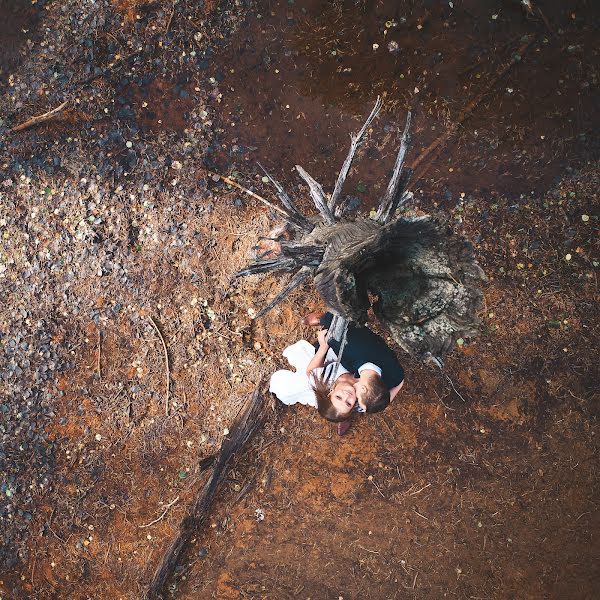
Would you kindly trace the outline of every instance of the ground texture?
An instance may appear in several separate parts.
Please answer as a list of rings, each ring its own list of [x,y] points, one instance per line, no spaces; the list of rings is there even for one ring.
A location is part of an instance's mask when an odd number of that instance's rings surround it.
[[[307,209],[307,192],[290,170],[300,163],[330,191],[350,139],[380,93],[386,103],[345,189],[357,210],[368,212],[386,184],[407,108],[414,111],[413,147],[415,210],[426,212],[472,239],[488,278],[481,336],[458,347],[446,362],[447,377],[399,352],[408,372],[404,392],[383,415],[358,419],[343,439],[311,410],[272,406],[265,426],[231,470],[210,516],[184,554],[164,593],[172,598],[436,599],[592,599],[600,585],[598,499],[598,227],[598,8],[594,2],[536,2],[531,16],[516,2],[269,2],[25,1],[0,2],[0,162],[0,591],[3,598],[140,598],[206,475],[201,461],[215,452],[240,406],[264,375],[281,365],[284,345],[315,334],[299,325],[299,316],[320,305],[311,289],[302,290],[261,322],[251,319],[281,286],[274,277],[230,283],[231,276],[251,258],[253,245],[277,223],[276,214],[210,175],[223,172],[272,199],[255,164],[260,160]],[[18,132],[12,128],[69,100],[67,108],[47,122]],[[447,131],[454,132],[438,148],[427,150]]]

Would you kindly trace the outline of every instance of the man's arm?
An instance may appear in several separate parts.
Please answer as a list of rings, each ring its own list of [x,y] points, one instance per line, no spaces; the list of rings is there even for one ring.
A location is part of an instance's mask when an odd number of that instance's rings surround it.
[[[390,401],[394,399],[394,398],[403,386],[404,385],[404,381],[403,380],[400,384],[394,387],[389,390],[390,396]]]

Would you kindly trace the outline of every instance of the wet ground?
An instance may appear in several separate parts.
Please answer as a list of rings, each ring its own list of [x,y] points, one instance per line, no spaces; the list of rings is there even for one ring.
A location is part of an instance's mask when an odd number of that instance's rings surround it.
[[[38,21],[38,13],[39,9],[36,4],[26,0],[0,0],[0,89],[5,85],[10,74],[17,69],[22,59],[23,52],[26,52],[27,40],[32,38],[35,34]]]
[[[3,1],[0,89],[8,90],[0,117],[2,165],[2,289],[10,299],[0,319],[0,346],[19,340],[18,351],[7,350],[13,374],[31,349],[42,374],[37,386],[8,375],[12,399],[3,402],[2,526],[6,532],[0,579],[2,594],[17,598],[139,598],[205,476],[198,463],[214,451],[245,394],[278,363],[285,344],[312,333],[298,325],[299,315],[318,304],[311,293],[302,292],[253,328],[247,310],[261,307],[279,288],[279,280],[247,281],[227,294],[230,276],[248,260],[255,237],[270,230],[273,214],[206,176],[204,167],[235,174],[240,181],[272,197],[258,175],[258,160],[309,208],[293,166],[300,163],[330,191],[350,142],[379,94],[385,103],[345,187],[366,211],[387,183],[407,109],[414,115],[409,163],[418,165],[412,186],[419,206],[472,238],[489,279],[481,338],[455,351],[447,362],[456,390],[438,374],[401,354],[408,374],[404,396],[379,417],[359,419],[344,439],[307,409],[279,410],[230,473],[213,512],[180,563],[166,591],[171,598],[374,599],[402,598],[593,599],[598,588],[598,303],[598,21],[600,7],[593,1],[538,2],[530,16],[516,2],[328,2],[313,0],[246,4],[125,1],[69,5],[68,14],[45,4],[39,22],[27,3]],[[65,96],[80,101],[62,117],[16,136],[5,129],[61,103]],[[155,317],[168,344],[172,379],[168,416],[165,409],[164,355],[148,316]],[[65,39],[38,47],[44,31],[72,31]],[[457,131],[430,153],[429,148],[455,126]],[[47,318],[43,332],[30,325]]]
[[[468,110],[471,115],[452,138],[417,171],[414,184],[439,202],[463,192],[495,192],[516,197],[524,193],[546,190],[565,168],[577,166],[597,154],[597,53],[594,49],[596,8],[589,3],[571,7],[564,3],[545,3],[543,13],[551,31],[538,13],[528,19],[517,2],[460,2],[453,9],[445,2],[321,2],[316,0],[290,3],[263,2],[219,57],[211,73],[221,81],[218,109],[222,148],[216,163],[225,168],[238,148],[257,148],[243,156],[251,169],[257,159],[294,187],[298,179],[289,172],[295,164],[301,164],[326,186],[332,186],[347,149],[350,132],[356,132],[379,94],[384,98],[385,107],[348,189],[367,187],[362,196],[372,198],[385,184],[385,173],[390,169],[407,110],[414,112],[412,162]],[[496,82],[495,75],[514,58],[516,64]],[[515,58],[527,39],[533,40],[522,56]],[[471,101],[488,89],[477,106],[469,107]]]

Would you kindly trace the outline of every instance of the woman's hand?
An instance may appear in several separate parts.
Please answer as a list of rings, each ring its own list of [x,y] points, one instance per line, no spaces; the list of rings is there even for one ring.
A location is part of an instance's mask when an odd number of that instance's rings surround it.
[[[318,333],[318,338],[319,346],[321,347],[325,346],[329,347],[329,346],[326,340],[326,336],[328,331],[328,329],[321,329]]]

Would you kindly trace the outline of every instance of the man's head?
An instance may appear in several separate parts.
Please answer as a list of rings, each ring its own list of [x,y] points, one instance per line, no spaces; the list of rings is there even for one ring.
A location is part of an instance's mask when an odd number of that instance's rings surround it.
[[[331,389],[326,382],[318,378],[314,380],[313,387],[317,401],[318,410],[321,415],[326,419],[333,422],[339,422],[347,420],[351,415],[352,411],[357,400],[354,384],[358,381],[350,373],[341,375],[335,382]]]
[[[384,410],[390,402],[390,394],[388,389],[377,372],[370,370],[365,370],[361,372],[360,377],[355,384],[356,395],[359,406],[367,413],[376,413]]]

